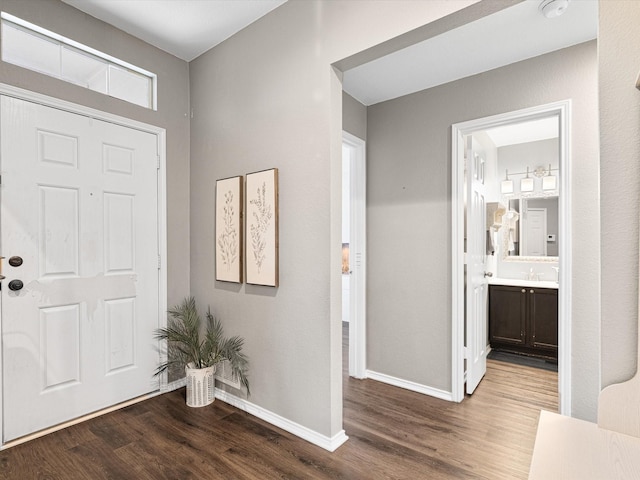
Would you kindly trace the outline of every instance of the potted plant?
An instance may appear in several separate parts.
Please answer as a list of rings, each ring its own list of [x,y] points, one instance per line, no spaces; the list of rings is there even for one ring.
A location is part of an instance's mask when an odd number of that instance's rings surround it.
[[[228,360],[233,374],[247,390],[250,394],[248,377],[248,359],[242,351],[244,341],[240,336],[224,337],[222,324],[211,313],[208,307],[205,326],[197,309],[194,297],[188,297],[180,304],[168,310],[169,316],[167,326],[156,330],[155,338],[167,342],[167,360],[158,366],[155,376],[174,366],[185,369],[187,380],[187,406],[204,406],[214,402],[214,375],[217,363]]]

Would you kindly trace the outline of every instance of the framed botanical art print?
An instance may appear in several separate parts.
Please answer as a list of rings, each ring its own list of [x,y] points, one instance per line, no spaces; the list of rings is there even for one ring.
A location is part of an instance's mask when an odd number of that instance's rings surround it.
[[[245,240],[246,264],[246,283],[251,284],[277,287],[279,280],[278,209],[278,170],[274,168],[268,170],[252,173],[246,175],[246,234]]]
[[[229,282],[242,283],[243,266],[242,261],[242,232],[243,223],[242,219],[243,181],[242,175],[216,181],[215,231],[215,256],[216,280]]]

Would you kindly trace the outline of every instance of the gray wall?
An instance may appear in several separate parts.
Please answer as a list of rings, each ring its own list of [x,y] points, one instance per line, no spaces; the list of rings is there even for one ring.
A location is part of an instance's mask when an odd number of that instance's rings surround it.
[[[158,111],[153,111],[93,91],[0,61],[0,82],[51,96],[164,128],[167,132],[168,273],[168,300],[170,305],[179,301],[184,296],[189,294],[189,179],[189,121],[188,64],[183,61],[75,9],[57,0],[0,0],[0,9],[30,22],[157,74],[158,78]]]
[[[342,114],[343,130],[363,140],[366,140],[367,130],[367,108],[362,104],[345,92],[342,92]]]
[[[159,110],[154,112],[0,62],[0,81],[166,128],[167,132],[169,252],[169,301],[173,303],[189,292],[189,280],[201,303],[207,303],[229,315],[221,316],[231,332],[245,335],[252,362],[253,402],[328,435],[341,425],[339,311],[332,323],[334,297],[339,298],[339,210],[333,204],[340,196],[332,185],[341,183],[328,175],[340,136],[339,106],[341,95],[328,65],[427,23],[471,2],[404,1],[350,2],[290,2],[194,62],[190,80],[196,90],[191,182],[194,205],[189,216],[189,137],[187,64],[56,0],[0,0],[1,9],[159,74]],[[602,385],[628,379],[635,372],[637,355],[638,265],[638,208],[618,209],[619,205],[637,205],[640,195],[640,124],[639,93],[634,87],[640,52],[640,1],[600,1],[599,58],[600,146],[600,194],[603,213],[602,218]],[[281,167],[281,289],[240,288],[215,283],[213,279],[213,196],[216,178],[275,166]],[[593,381],[600,369],[598,360],[600,325],[592,313],[599,310],[599,246],[592,241],[598,226],[598,184],[594,185],[592,168],[599,154],[595,146],[574,142],[574,183],[586,185],[574,193],[574,242],[574,277],[577,287],[586,287],[586,292],[574,291],[574,363],[582,364],[574,373],[574,410],[579,416],[593,417]],[[487,99],[474,96],[471,103],[492,101],[492,107],[474,117],[516,108],[509,94],[513,85],[529,85],[543,73],[538,69],[514,78],[514,84]],[[566,78],[578,88],[565,87],[558,98],[567,98],[583,90],[582,81],[594,84],[580,62],[573,60]],[[449,242],[441,237],[450,227],[448,218],[427,244],[450,252]],[[444,180],[428,197],[439,206],[447,205],[448,183]],[[593,105],[573,105],[575,121],[593,116]],[[530,99],[531,104],[543,103],[552,94],[539,92]],[[189,276],[189,219],[194,248]],[[440,361],[443,353],[437,347],[426,355]],[[448,276],[423,288],[451,283]],[[588,135],[577,131],[574,122],[574,139]],[[468,119],[451,115],[450,123]],[[439,367],[438,362],[426,365],[428,370]],[[436,165],[434,171],[440,176],[443,167]],[[426,262],[440,266],[437,258]]]
[[[602,386],[623,381],[631,377],[637,369],[638,327],[638,247],[640,175],[640,92],[634,87],[640,66],[640,1],[600,1],[599,36],[599,83],[601,156],[600,171],[600,188],[602,219],[602,326]]]
[[[368,369],[447,391],[451,391],[451,124],[566,99],[572,99],[572,179],[573,323],[573,415],[595,420],[599,380],[599,235],[598,174],[597,62],[595,41],[580,45],[369,107],[367,122],[368,292],[367,318]]]
[[[331,438],[342,430],[341,279],[341,172],[342,88],[330,64],[431,21],[473,2],[403,1],[318,2],[292,0],[190,63],[192,105],[194,109],[191,144],[191,288],[200,304],[209,304],[225,325],[226,333],[243,335],[251,364],[252,403]],[[280,288],[227,284],[214,281],[214,205],[215,180],[273,167],[279,168],[280,222]]]

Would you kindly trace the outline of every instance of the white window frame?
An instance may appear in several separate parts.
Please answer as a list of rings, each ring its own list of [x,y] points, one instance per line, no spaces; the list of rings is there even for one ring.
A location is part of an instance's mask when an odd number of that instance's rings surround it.
[[[151,82],[150,105],[145,107],[153,110],[157,110],[157,75],[153,73],[112,56],[75,41],[51,31],[30,23],[5,12],[0,12],[3,28],[6,23],[12,24],[20,29],[29,33],[88,56],[100,62],[125,69],[148,78]],[[53,76],[64,81],[77,85],[77,83],[71,82],[63,77]],[[109,91],[105,94],[116,98],[120,98],[113,95]],[[141,106],[142,105],[123,99],[121,100]],[[51,76],[50,73],[38,72]],[[31,68],[32,71],[38,71],[35,69]]]

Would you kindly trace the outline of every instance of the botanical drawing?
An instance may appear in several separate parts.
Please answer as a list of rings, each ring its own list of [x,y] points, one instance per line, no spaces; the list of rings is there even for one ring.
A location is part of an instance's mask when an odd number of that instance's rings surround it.
[[[278,169],[273,169],[247,174],[247,196],[246,200],[247,212],[247,220],[244,250],[246,265],[246,278],[248,284],[278,287],[278,282]]]
[[[234,220],[236,213],[233,204],[233,192],[230,190],[224,194],[225,199],[225,203],[223,207],[223,218],[224,228],[219,236],[217,241],[219,248],[220,258],[225,266],[227,271],[230,271],[232,264],[236,261],[238,253],[238,233],[235,227]]]
[[[242,209],[242,176],[218,180],[216,185],[215,232],[216,280],[242,283],[243,244]]]
[[[266,196],[266,182],[263,182],[261,188],[257,188],[257,196],[250,201],[250,204],[254,205],[257,210],[252,213],[256,223],[251,223],[250,230],[253,257],[259,274],[261,272],[262,264],[266,257],[267,238],[266,233],[270,225],[273,214],[270,203],[268,204]]]

